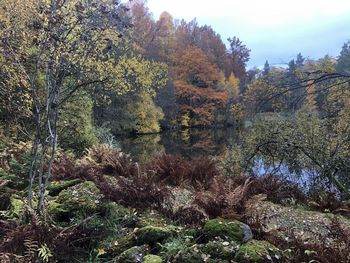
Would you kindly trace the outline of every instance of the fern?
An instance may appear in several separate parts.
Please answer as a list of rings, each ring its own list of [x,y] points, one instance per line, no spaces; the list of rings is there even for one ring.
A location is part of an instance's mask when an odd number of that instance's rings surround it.
[[[0,253],[0,262],[3,263],[10,263],[14,262],[19,263],[25,263],[27,262],[23,256],[18,255],[11,253]]]
[[[28,263],[29,262],[35,259],[38,249],[38,242],[31,239],[26,239],[24,242],[25,248],[26,246],[26,251],[24,255],[24,256]]]
[[[44,243],[39,249],[38,247],[38,254],[41,259],[45,262],[48,262],[50,257],[53,257],[53,255],[51,251],[48,246]]]

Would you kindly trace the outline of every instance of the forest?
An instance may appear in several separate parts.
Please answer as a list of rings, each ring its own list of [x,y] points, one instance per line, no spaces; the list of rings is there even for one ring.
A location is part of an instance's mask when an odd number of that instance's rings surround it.
[[[285,65],[270,65],[268,61],[260,68],[247,66],[252,52],[232,29],[232,37],[224,39],[209,25],[202,25],[195,19],[189,21],[172,17],[166,10],[155,19],[144,0],[134,0],[123,3],[113,0],[0,0],[0,263],[44,262],[189,263],[244,263],[263,262],[350,263],[350,41],[345,40],[337,57],[326,55],[317,59],[308,58],[299,53]],[[188,150],[189,156],[168,150],[180,141],[193,143],[196,132],[205,134]],[[142,138],[146,141],[137,157],[123,148],[130,138]],[[209,132],[232,131],[236,139],[231,142],[226,133],[212,145],[207,140]],[[169,147],[159,148],[159,141],[150,139],[162,134],[170,139]]]

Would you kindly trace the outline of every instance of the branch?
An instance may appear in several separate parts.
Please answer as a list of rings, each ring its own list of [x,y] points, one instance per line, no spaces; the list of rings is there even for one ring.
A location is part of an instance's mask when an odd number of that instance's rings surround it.
[[[88,86],[94,84],[103,83],[107,81],[107,78],[102,80],[97,80],[84,82],[75,86],[63,99],[59,102],[57,106],[60,106],[68,100],[78,89],[84,87],[84,86]]]

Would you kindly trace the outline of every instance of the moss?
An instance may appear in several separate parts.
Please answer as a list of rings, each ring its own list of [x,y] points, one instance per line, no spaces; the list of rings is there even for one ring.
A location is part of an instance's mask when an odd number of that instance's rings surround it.
[[[114,202],[104,202],[98,207],[98,211],[101,217],[102,217],[109,221],[122,227],[134,228],[138,223],[139,219],[135,213],[131,210],[125,207]]]
[[[0,201],[1,199],[0,206],[0,210],[8,210],[11,204],[11,196],[13,191],[10,189],[6,187],[2,188],[0,188]],[[0,185],[1,183],[1,178],[0,180]]]
[[[137,240],[139,244],[154,244],[158,242],[160,242],[170,237],[171,235],[171,231],[165,228],[159,227],[150,226],[146,226],[146,227],[141,228],[136,231]]]
[[[240,242],[244,239],[244,235],[242,227],[241,222],[234,220],[217,219],[214,219],[207,221],[205,225],[204,226],[204,232],[207,237],[207,238],[212,239],[216,237],[219,237],[224,239],[228,239],[234,241]]]
[[[150,210],[146,210],[146,211],[139,215],[140,220],[138,224],[138,227],[152,226],[161,227],[165,227],[173,223],[168,219],[163,216],[156,211]]]
[[[201,250],[204,253],[209,255],[213,258],[215,259],[232,260],[234,257],[237,247],[238,246],[234,243],[214,241],[213,241],[204,245]]]
[[[47,209],[48,213],[52,215],[56,215],[56,216],[61,214],[66,213],[69,211],[65,209],[64,208],[60,203],[53,201],[52,201],[47,204]]]
[[[10,174],[6,172],[2,169],[0,167],[0,180],[3,181],[8,181],[7,186],[12,189],[19,190],[24,190],[29,185],[28,180],[22,178],[12,174]]]
[[[56,200],[52,205],[51,210],[55,219],[61,222],[69,222],[73,219],[75,220],[79,220],[86,217],[96,213],[99,207],[103,196],[93,182],[87,181],[79,184],[68,188],[60,192]]]
[[[276,263],[277,262],[281,255],[280,250],[268,242],[267,241],[263,241],[251,240],[241,246],[236,254],[234,260],[240,263],[256,263],[268,261],[269,262],[273,259],[277,259]]]
[[[193,243],[192,240],[184,237],[179,236],[169,240],[164,244],[161,245],[161,250],[159,254],[165,262],[183,263],[181,262],[192,263],[203,262],[202,254],[203,254],[200,250],[198,245]]]
[[[9,218],[19,218],[22,214],[24,210],[24,202],[20,197],[16,195],[12,195],[10,198],[10,207],[9,212],[8,214]]]
[[[148,255],[147,255],[144,257],[142,262],[145,263],[161,263],[163,262],[161,257],[160,257],[156,255],[150,255],[152,254]]]
[[[78,184],[82,182],[81,181],[80,179],[72,179],[74,180],[59,181],[51,182],[51,183],[48,188],[49,194],[49,195],[53,196],[57,196],[60,192],[68,188]]]
[[[124,236],[115,240],[109,241],[108,244],[102,245],[102,247],[107,247],[106,251],[107,251],[108,256],[114,257],[119,255],[123,252],[136,245],[136,240],[134,235],[127,235],[125,236]]]
[[[190,237],[196,240],[201,241],[202,241],[204,236],[204,232],[202,228],[195,227],[197,228],[186,228],[182,230],[182,234],[187,237]]]
[[[115,262],[120,263],[132,263],[141,262],[143,258],[149,251],[149,247],[145,245],[143,246],[135,246],[126,250],[122,253],[117,258],[115,261]]]

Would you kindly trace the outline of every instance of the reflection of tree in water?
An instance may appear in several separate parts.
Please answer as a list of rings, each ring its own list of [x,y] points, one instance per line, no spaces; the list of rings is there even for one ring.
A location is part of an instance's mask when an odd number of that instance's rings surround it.
[[[165,151],[163,146],[160,142],[161,138],[160,134],[151,134],[149,135],[144,135],[135,137],[127,138],[120,139],[120,142],[122,150],[127,153],[131,155],[132,158],[136,161],[143,162],[149,160],[154,154],[158,154],[163,152]]]
[[[226,148],[236,143],[237,132],[233,129],[186,129],[179,132],[168,131],[162,134],[161,142],[164,146],[167,153],[172,154],[178,154],[184,157],[189,158],[193,158],[201,156],[216,156],[222,154]]]
[[[238,139],[239,131],[232,129],[187,129],[179,131],[165,131],[160,134],[145,135],[129,138],[120,139],[121,143],[121,147],[124,152],[130,153],[133,158],[138,161],[147,161],[155,154],[165,152],[169,154],[179,155],[189,159],[201,156],[217,156],[223,154],[225,149],[237,143]]]

